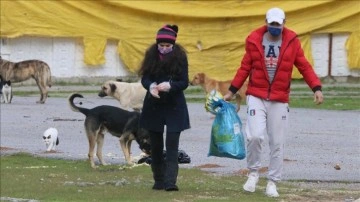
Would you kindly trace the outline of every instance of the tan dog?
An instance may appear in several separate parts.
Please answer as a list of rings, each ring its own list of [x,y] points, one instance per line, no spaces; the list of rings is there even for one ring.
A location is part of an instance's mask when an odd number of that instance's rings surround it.
[[[34,78],[39,88],[40,92],[40,100],[36,102],[44,104],[48,96],[48,91],[46,86],[51,87],[51,75],[50,68],[45,62],[38,60],[29,60],[18,62],[12,62],[5,60],[0,57],[0,74],[6,82],[9,80],[14,83],[25,81],[31,78]]]
[[[218,81],[209,77],[204,73],[199,73],[195,74],[191,82],[190,81],[190,85],[200,85],[204,90],[207,93],[211,92],[214,89],[221,93],[223,96],[227,93],[229,88],[231,84],[231,80],[225,81]],[[246,81],[242,87],[240,89],[234,96],[235,101],[237,106],[236,111],[238,112],[240,109],[240,105],[242,100],[246,97],[245,93],[247,89],[248,81]]]
[[[147,91],[142,85],[142,84],[138,82],[136,83],[132,83],[122,82],[110,80],[111,81],[107,81],[101,86],[101,90],[97,95],[101,97],[110,96],[118,100],[120,103],[121,108],[126,109],[132,109],[136,111],[141,111],[141,110],[143,106],[143,101]]]

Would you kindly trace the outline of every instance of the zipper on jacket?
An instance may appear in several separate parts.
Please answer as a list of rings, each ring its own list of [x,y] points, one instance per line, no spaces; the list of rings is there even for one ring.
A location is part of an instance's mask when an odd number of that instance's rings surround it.
[[[277,67],[275,72],[273,82],[274,80],[275,79],[279,68],[280,68],[280,63],[281,65],[282,61],[283,54],[282,54],[280,55],[279,56],[279,63]],[[268,94],[266,100],[270,100],[270,96],[272,83],[271,84],[269,80],[269,83]],[[284,51],[283,50],[284,54],[287,48],[288,48],[290,44],[296,37],[293,37],[293,38],[289,40],[289,41],[286,45],[286,47]]]
[[[262,58],[264,58],[264,50],[258,47],[262,47],[263,46],[259,44],[252,40],[249,40],[249,42],[251,42],[258,48],[259,52],[260,53]],[[266,78],[269,83],[268,93],[266,99],[268,101],[270,96],[271,88],[271,84],[269,80],[268,75],[267,78]],[[249,75],[249,82],[252,83],[252,79],[251,79],[253,71],[255,70],[251,69],[251,71]],[[264,70],[265,71],[266,71],[266,67],[264,59],[263,60]],[[274,77],[275,79],[275,76]]]

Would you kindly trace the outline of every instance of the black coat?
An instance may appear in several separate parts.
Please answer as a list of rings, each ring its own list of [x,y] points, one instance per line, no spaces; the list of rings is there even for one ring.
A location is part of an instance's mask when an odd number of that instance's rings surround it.
[[[188,76],[188,63],[185,53],[183,58],[182,56],[181,59],[177,64],[181,65],[181,71],[178,75],[174,76],[168,75],[164,73],[156,75],[143,75],[141,81],[142,84],[148,91],[145,97],[142,111],[140,119],[140,126],[148,130],[158,132],[163,132],[165,124],[167,132],[180,132],[186,129],[190,128],[190,124],[188,110],[185,97],[183,91],[187,88],[189,83]],[[155,98],[150,94],[149,89],[150,85],[154,82],[158,84],[165,81],[169,82],[171,87],[169,92],[160,92],[159,94],[160,98]]]

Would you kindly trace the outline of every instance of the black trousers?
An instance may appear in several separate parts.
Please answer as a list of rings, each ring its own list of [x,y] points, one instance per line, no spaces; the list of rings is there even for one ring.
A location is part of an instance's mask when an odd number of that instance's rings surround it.
[[[177,177],[178,173],[178,152],[179,144],[180,132],[166,132],[165,140],[166,156],[165,160],[163,156],[164,142],[164,137],[162,132],[158,132],[150,131],[151,149],[151,153],[152,163],[151,165],[155,182],[164,183],[165,188],[176,184]]]

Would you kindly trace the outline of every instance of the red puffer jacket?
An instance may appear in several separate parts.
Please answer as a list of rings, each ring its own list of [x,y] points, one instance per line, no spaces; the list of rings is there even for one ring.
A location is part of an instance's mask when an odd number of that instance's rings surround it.
[[[270,84],[264,58],[264,50],[262,44],[263,35],[267,31],[267,27],[264,26],[252,32],[248,37],[246,41],[246,52],[242,60],[241,65],[236,74],[229,89],[233,93],[237,92],[249,75],[249,81],[248,88],[246,92],[247,95],[252,95],[263,99],[285,103],[289,102],[289,98],[291,78],[293,67],[295,65],[308,85],[314,92],[317,90],[321,90],[321,83],[313,70],[311,65],[305,57],[299,40],[296,35],[296,33],[284,27],[282,34],[282,43],[278,62],[278,66],[272,83]]]

